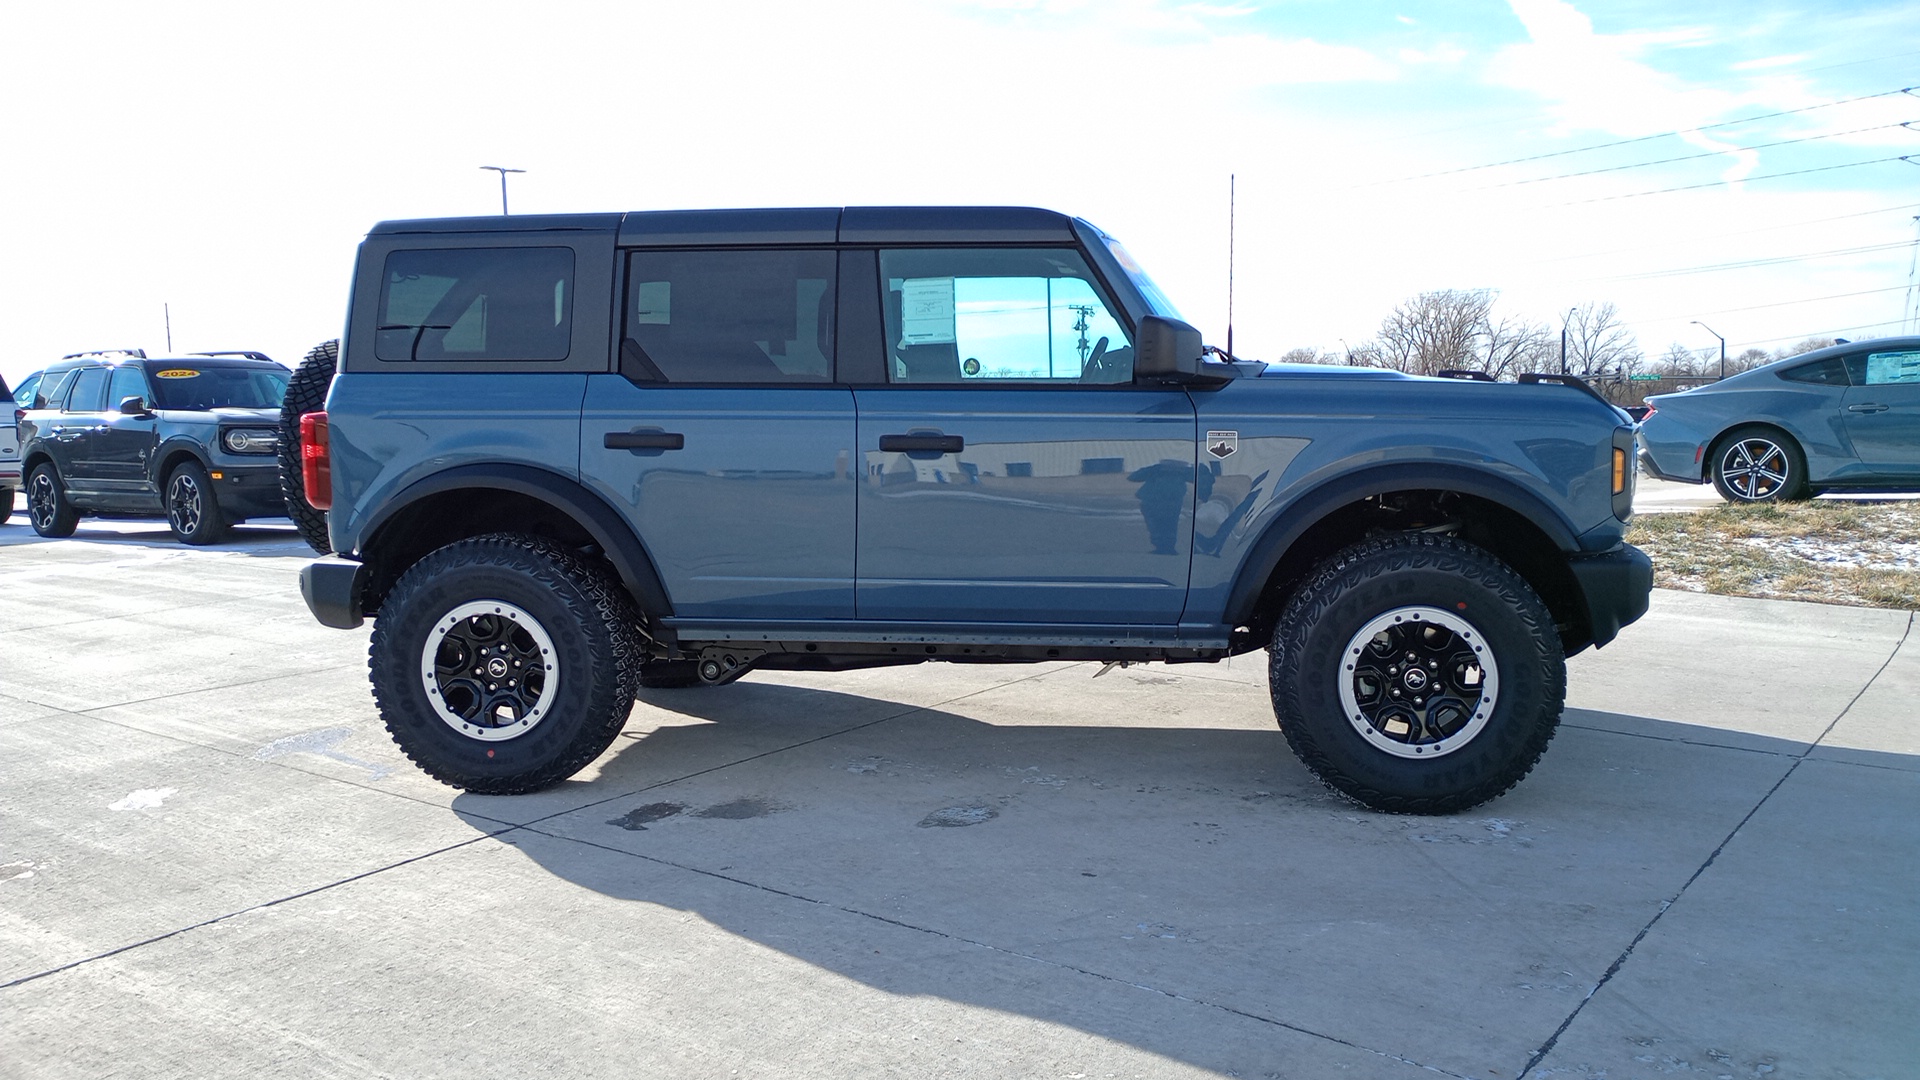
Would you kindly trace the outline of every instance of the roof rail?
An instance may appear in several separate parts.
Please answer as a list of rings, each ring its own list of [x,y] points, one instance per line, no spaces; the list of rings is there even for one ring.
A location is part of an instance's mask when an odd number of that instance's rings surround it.
[[[1613,404],[1583,378],[1569,374],[1528,372],[1519,375],[1516,380],[1522,384],[1554,384],[1574,387],[1611,406]]]
[[[203,351],[187,354],[197,356],[220,357],[239,357],[256,360],[272,362],[272,358],[261,352],[248,350],[228,350],[226,351]]]
[[[147,358],[143,349],[104,349],[83,351],[65,355],[60,359],[72,359],[77,358],[123,356],[142,359]]]
[[[1436,377],[1465,380],[1489,382],[1497,381],[1492,375],[1484,371],[1456,369],[1448,369],[1435,372]]]

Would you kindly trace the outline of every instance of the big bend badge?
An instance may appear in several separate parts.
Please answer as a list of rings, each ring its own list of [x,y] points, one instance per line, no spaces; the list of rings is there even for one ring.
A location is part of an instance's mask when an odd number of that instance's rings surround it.
[[[1238,432],[1231,430],[1211,430],[1206,432],[1205,443],[1206,452],[1217,459],[1224,460],[1236,453],[1238,449]]]

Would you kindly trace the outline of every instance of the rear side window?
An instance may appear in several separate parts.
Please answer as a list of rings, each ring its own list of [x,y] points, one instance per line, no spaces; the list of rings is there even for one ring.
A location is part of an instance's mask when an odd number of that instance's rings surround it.
[[[830,381],[833,375],[835,255],[830,251],[648,251],[628,255],[621,371],[634,381],[680,383],[781,383]]]
[[[379,307],[375,354],[381,361],[552,361],[565,359],[570,353],[574,266],[572,249],[559,247],[400,250],[387,255]]]
[[[1830,357],[1822,360],[1800,365],[1781,371],[1780,377],[1787,380],[1804,383],[1841,386],[1849,385],[1847,365],[1841,357]]]
[[[105,395],[108,373],[105,367],[89,367],[80,370],[68,395],[64,412],[98,412],[104,408]]]

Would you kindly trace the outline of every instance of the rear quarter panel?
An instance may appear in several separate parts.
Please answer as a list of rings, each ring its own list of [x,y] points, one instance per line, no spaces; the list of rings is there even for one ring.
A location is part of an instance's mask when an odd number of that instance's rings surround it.
[[[1768,373],[1756,373],[1759,377],[1651,399],[1656,411],[1641,426],[1641,442],[1662,473],[1687,479],[1704,478],[1704,459],[1713,442],[1731,429],[1749,423],[1765,424],[1782,429],[1799,443],[1807,459],[1809,479],[1814,483],[1841,480],[1860,469],[1842,420],[1842,400],[1846,387],[1786,383]]]

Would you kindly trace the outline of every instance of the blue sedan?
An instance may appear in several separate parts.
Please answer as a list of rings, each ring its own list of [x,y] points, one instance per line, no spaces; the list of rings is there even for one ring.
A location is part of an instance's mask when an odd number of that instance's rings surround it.
[[[1770,363],[1704,387],[1648,398],[1651,410],[1640,427],[1641,465],[1651,475],[1664,480],[1713,484],[1723,497],[1737,504],[1802,499],[1827,490],[1920,491],[1920,337],[1893,337],[1837,345]]]

